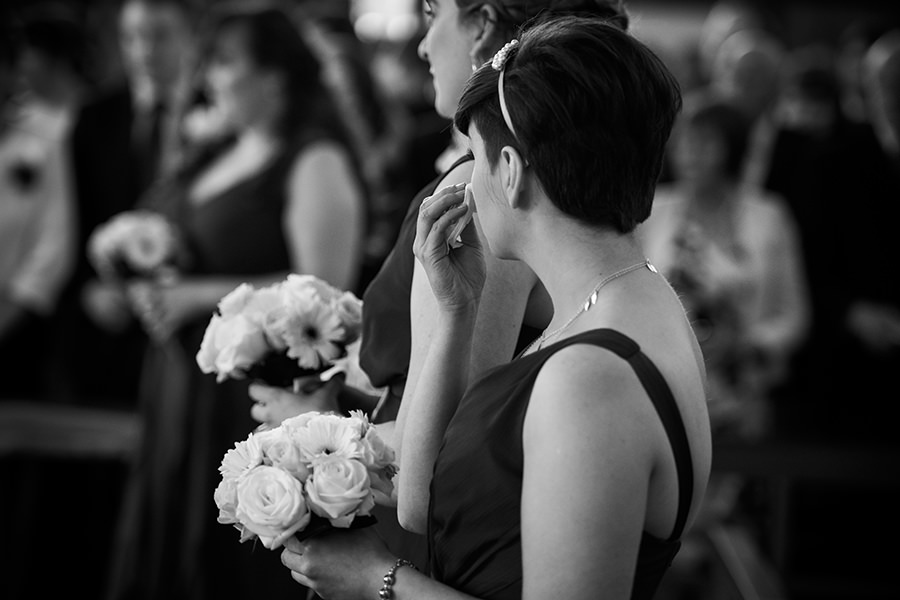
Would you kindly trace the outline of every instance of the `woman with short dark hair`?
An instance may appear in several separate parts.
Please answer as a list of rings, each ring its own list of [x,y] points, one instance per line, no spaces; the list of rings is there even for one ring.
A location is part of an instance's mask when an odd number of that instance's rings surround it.
[[[471,184],[444,188],[424,201],[418,215],[415,254],[427,274],[438,308],[438,322],[413,397],[402,406],[397,426],[402,442],[397,492],[400,523],[428,535],[430,558],[427,575],[413,570],[366,531],[334,531],[302,542],[290,540],[281,558],[297,580],[328,599],[367,598],[379,589],[383,598],[595,599],[652,597],[704,495],[711,457],[702,355],[678,297],[645,256],[633,230],[649,213],[666,141],[681,102],[678,85],[659,59],[637,39],[603,20],[571,17],[548,20],[529,28],[472,75],[454,118],[458,129],[470,139],[474,162]],[[514,359],[471,379],[467,367],[485,278],[484,253],[488,250],[497,258],[523,261],[549,292],[555,311],[547,330]],[[461,245],[447,243],[449,232],[474,209],[480,218],[461,232]]]

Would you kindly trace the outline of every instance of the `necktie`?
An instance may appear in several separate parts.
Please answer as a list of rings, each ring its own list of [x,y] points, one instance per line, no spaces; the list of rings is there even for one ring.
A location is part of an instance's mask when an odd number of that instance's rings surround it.
[[[142,188],[145,189],[151,185],[157,177],[159,168],[163,125],[165,113],[165,107],[163,103],[157,101],[150,109],[144,112],[138,135],[136,152]]]

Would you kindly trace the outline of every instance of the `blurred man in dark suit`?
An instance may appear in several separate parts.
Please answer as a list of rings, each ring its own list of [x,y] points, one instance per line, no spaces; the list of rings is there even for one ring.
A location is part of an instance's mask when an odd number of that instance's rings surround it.
[[[192,95],[191,80],[194,39],[192,14],[185,0],[124,0],[118,12],[118,30],[124,78],[120,85],[104,91],[85,106],[76,119],[71,138],[71,158],[79,228],[78,265],[67,291],[58,331],[61,337],[60,381],[63,391],[79,401],[121,404],[131,402],[135,396],[139,368],[145,336],[130,314],[122,289],[99,281],[87,259],[86,243],[94,229],[118,213],[132,208],[158,177],[177,162],[181,139],[181,120]]]

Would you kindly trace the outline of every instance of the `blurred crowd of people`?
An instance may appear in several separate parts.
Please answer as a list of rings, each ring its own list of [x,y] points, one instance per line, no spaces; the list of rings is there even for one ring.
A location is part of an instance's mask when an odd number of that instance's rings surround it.
[[[185,0],[125,0],[120,3],[23,2],[0,41],[0,252],[0,398],[71,403],[143,411],[150,437],[156,419],[171,424],[174,412],[196,440],[215,435],[237,441],[251,426],[245,388],[223,403],[223,385],[206,391],[193,359],[206,322],[221,297],[242,281],[265,282],[289,272],[311,273],[361,295],[391,248],[410,198],[444,168],[445,149],[454,145],[449,122],[434,113],[428,67],[417,55],[418,36],[398,42],[363,43],[353,32],[349,2],[302,0],[278,3],[279,20],[257,2],[189,2]],[[892,440],[888,412],[896,387],[891,376],[900,365],[900,286],[892,285],[890,271],[900,258],[900,245],[892,229],[900,213],[900,22],[854,20],[833,43],[794,47],[753,3],[717,2],[709,12],[695,50],[695,70],[682,82],[686,104],[672,137],[652,216],[640,229],[647,254],[684,299],[707,360],[713,428],[718,440],[753,439],[780,434],[838,440]],[[117,214],[137,207],[158,210],[185,225],[192,243],[190,274],[164,289],[125,291],[97,276],[87,256],[91,232]],[[741,486],[722,480],[711,487],[728,510]],[[141,557],[169,573],[194,555]],[[220,427],[215,418],[225,404],[242,414]],[[121,555],[118,585],[128,586],[130,556]],[[159,471],[157,485],[178,485],[171,472]]]
[[[9,371],[24,374],[2,383],[3,396],[134,407],[147,334],[141,320],[117,288],[100,282],[85,252],[94,230],[122,211],[157,205],[190,178],[196,178],[195,197],[216,196],[271,166],[297,132],[285,130],[314,120],[309,112],[326,110],[341,132],[345,163],[331,170],[328,157],[299,169],[282,164],[284,181],[269,185],[289,185],[283,228],[292,262],[282,268],[317,274],[360,294],[389,250],[406,207],[402,203],[434,175],[436,157],[450,138],[449,123],[432,113],[427,68],[415,55],[416,40],[385,43],[374,56],[354,34],[348,2],[278,2],[317,61],[309,72],[284,68],[290,89],[281,91],[282,82],[242,82],[242,48],[214,49],[210,39],[221,14],[257,10],[261,3],[159,1],[113,3],[29,2],[9,16],[2,52],[3,118],[2,167],[5,172],[1,203],[3,248],[0,344]],[[266,112],[274,113],[283,138],[270,145],[254,136],[232,148],[231,142],[267,118]],[[251,52],[286,53],[277,40],[264,39]],[[207,163],[226,149],[233,150],[214,168],[204,171]],[[322,82],[324,98],[311,102],[309,92]],[[249,255],[254,251],[232,246],[233,252]],[[214,304],[196,308],[207,316]],[[247,265],[230,266],[243,276]],[[285,106],[273,106],[279,93]]]
[[[875,265],[892,264],[900,252],[890,233],[900,198],[900,153],[897,142],[900,110],[900,24],[861,12],[834,41],[791,45],[776,17],[753,2],[714,2],[701,29],[690,77],[684,77],[685,109],[670,142],[669,157],[651,218],[645,226],[648,250],[686,300],[708,360],[713,426],[720,436],[785,435],[833,441],[892,440],[884,418],[890,408],[878,391],[892,389],[890,369],[900,358],[900,297]]]

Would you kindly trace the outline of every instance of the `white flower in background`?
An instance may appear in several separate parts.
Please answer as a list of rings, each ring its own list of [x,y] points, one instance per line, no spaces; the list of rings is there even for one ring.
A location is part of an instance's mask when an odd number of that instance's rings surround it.
[[[286,316],[283,322],[279,323],[279,332],[287,347],[287,355],[292,358],[296,358],[302,368],[317,369],[332,362],[343,355],[345,334],[342,322],[337,314],[328,305],[316,305],[304,311],[293,311]]]
[[[214,314],[204,334],[196,359],[199,366],[204,373],[216,373],[219,382],[229,378],[239,379],[245,377],[246,371],[264,357],[270,350],[264,331],[260,325],[254,323],[243,315],[240,314],[227,318]]]
[[[148,277],[163,275],[175,268],[183,251],[177,229],[166,217],[156,212],[145,210],[134,210],[119,213],[93,231],[88,241],[87,254],[93,266],[101,276],[109,278],[126,278],[134,275]]]
[[[274,385],[288,386],[299,377],[317,375],[324,381],[340,371],[359,370],[357,355],[350,357],[350,346],[358,342],[361,331],[362,303],[354,294],[340,290],[313,276],[292,274],[280,283],[260,288],[244,282],[221,299],[211,318],[197,357],[198,364],[205,373],[216,373],[218,379],[253,377]]]

